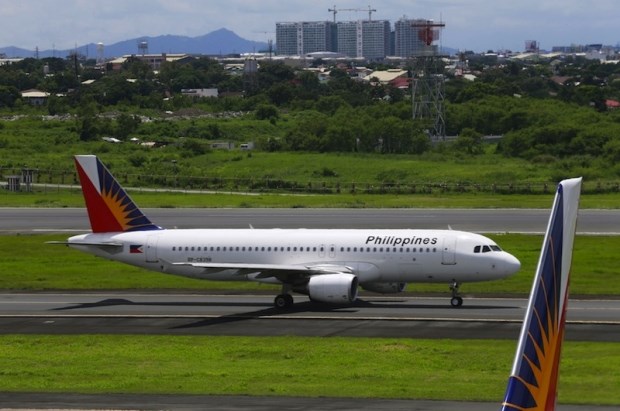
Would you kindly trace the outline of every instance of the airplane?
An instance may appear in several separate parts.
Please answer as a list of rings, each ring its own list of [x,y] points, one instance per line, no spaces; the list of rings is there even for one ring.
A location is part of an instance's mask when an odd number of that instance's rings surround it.
[[[561,181],[558,186],[542,247],[522,327],[511,373],[508,382],[502,407],[503,411],[543,410],[550,411],[555,409],[561,347],[564,336],[570,272],[580,193],[582,178],[576,178]]]
[[[140,210],[102,162],[95,155],[76,155],[75,161],[93,233],[73,236],[61,244],[101,257],[164,273],[208,280],[235,281],[252,281],[281,285],[281,293],[274,298],[274,306],[280,310],[293,306],[292,292],[308,295],[312,301],[339,304],[349,304],[356,300],[359,286],[364,290],[386,294],[402,292],[408,282],[447,283],[452,293],[451,306],[459,307],[464,303],[459,291],[460,283],[501,279],[517,272],[520,268],[519,260],[499,247],[493,240],[478,234],[454,230],[376,229],[262,229],[181,229],[165,229],[155,224]]]

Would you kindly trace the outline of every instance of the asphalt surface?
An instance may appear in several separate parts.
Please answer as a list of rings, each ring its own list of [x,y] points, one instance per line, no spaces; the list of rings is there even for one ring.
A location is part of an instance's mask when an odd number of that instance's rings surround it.
[[[424,229],[453,229],[483,233],[500,232],[523,233],[541,233],[545,231],[549,215],[549,209],[378,209],[184,209],[143,209],[144,213],[155,223],[166,228],[248,228],[250,224],[256,228],[374,228],[396,229],[401,228]],[[76,231],[85,232],[90,230],[86,210],[82,208],[0,208],[0,233],[72,232]],[[597,234],[620,235],[620,210],[580,210],[577,228],[578,234]]]
[[[67,409],[83,408],[98,409],[116,409],[131,410],[135,409],[146,410],[201,410],[230,411],[248,410],[261,411],[294,411],[307,410],[330,411],[372,411],[376,410],[397,411],[495,411],[499,409],[500,399],[496,402],[474,402],[406,400],[364,399],[336,398],[278,397],[181,395],[124,395],[120,394],[102,395],[67,394],[28,394],[0,393],[0,408]],[[556,411],[584,411],[588,410],[605,411],[618,410],[618,407],[565,405],[558,404]]]
[[[448,298],[420,298],[413,296],[385,297],[366,297],[352,305],[338,306],[310,303],[306,297],[296,297],[297,304],[290,310],[282,312],[272,308],[273,295],[213,295],[191,294],[80,293],[62,294],[52,293],[22,294],[0,293],[0,333],[65,334],[105,333],[120,334],[227,335],[271,336],[276,335],[426,338],[517,339],[527,302],[523,299],[485,298],[465,298],[464,307],[454,308],[449,305]],[[620,300],[571,300],[569,304],[566,340],[620,342]]]

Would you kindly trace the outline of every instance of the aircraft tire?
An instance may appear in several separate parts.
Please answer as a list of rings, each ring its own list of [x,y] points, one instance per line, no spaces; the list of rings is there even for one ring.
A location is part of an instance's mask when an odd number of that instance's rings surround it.
[[[274,305],[276,309],[280,309],[280,310],[288,308],[292,306],[294,301],[292,296],[289,294],[280,294],[275,297],[274,301]]]

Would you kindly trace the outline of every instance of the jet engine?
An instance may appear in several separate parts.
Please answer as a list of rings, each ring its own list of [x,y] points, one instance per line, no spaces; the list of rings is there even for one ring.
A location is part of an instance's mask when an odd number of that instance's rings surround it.
[[[310,277],[307,287],[307,291],[310,298],[315,301],[330,303],[349,303],[354,301],[357,297],[358,283],[358,279],[354,274],[341,273],[339,274],[331,274],[317,275]]]
[[[378,293],[387,294],[394,294],[402,292],[405,288],[407,284],[402,282],[387,283],[381,282],[370,282],[361,284],[361,286],[364,290]]]

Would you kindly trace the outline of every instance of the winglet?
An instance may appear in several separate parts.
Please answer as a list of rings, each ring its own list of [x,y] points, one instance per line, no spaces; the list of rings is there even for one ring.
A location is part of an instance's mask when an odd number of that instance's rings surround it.
[[[581,177],[562,181],[558,186],[540,255],[512,369],[502,407],[503,411],[532,410],[554,410],[555,406],[559,371],[559,363],[564,333],[570,271],[581,185]]]
[[[74,160],[79,177],[93,233],[153,230],[158,230],[162,228],[153,224],[139,209],[129,196],[99,159],[93,155],[77,155]]]

